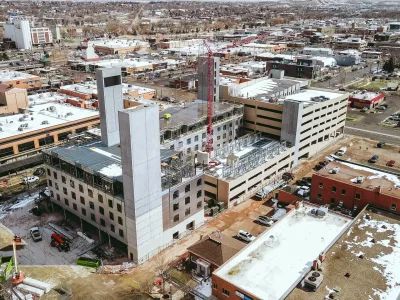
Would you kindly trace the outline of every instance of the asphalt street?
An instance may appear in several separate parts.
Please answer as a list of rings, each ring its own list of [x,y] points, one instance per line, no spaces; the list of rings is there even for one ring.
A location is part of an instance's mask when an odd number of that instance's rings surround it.
[[[343,76],[338,75],[333,77],[329,80],[321,82],[316,82],[312,84],[313,87],[322,88],[329,88],[333,89],[338,88],[341,84],[342,86],[341,81],[344,80],[344,83],[347,84],[359,78],[365,77],[364,76],[364,75],[369,73],[370,69],[370,68],[366,67],[368,68],[364,68],[354,71],[345,73],[345,77],[343,80]]]

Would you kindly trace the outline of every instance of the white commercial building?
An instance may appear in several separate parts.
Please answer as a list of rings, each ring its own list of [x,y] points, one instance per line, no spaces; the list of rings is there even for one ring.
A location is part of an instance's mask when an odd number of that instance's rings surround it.
[[[32,47],[31,30],[29,22],[25,17],[10,16],[8,21],[4,25],[4,36],[6,39],[10,39],[15,42],[17,49],[31,49]]]

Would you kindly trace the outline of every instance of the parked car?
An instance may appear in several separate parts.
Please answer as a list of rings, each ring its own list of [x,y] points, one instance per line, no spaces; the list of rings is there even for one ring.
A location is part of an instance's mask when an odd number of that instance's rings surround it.
[[[379,157],[380,156],[375,155],[371,157],[368,162],[372,163],[376,163],[378,161]]]
[[[384,148],[384,147],[386,143],[384,142],[378,142],[377,147],[378,148]]]
[[[42,239],[42,237],[40,231],[38,227],[33,227],[29,229],[30,233],[30,234],[32,238],[35,242],[43,240]]]
[[[361,109],[361,112],[367,112],[369,109],[366,107],[365,107]]]
[[[242,240],[249,242],[253,241],[255,238],[254,236],[247,232],[243,230],[241,230],[237,233],[237,237]]]
[[[35,176],[28,176],[30,177],[26,177],[23,179],[24,183],[24,184],[35,183],[39,181],[39,177]]]
[[[382,106],[381,106],[379,106],[374,109],[379,110],[383,110],[381,111],[386,110],[386,107]]]
[[[336,153],[336,155],[341,156],[342,156],[346,153],[347,149],[347,147],[341,147]]]
[[[274,221],[271,219],[265,216],[259,216],[257,220],[260,223],[264,225],[271,226],[273,225]]]
[[[393,160],[391,160],[387,162],[386,166],[391,167],[393,167],[395,165],[395,161]]]

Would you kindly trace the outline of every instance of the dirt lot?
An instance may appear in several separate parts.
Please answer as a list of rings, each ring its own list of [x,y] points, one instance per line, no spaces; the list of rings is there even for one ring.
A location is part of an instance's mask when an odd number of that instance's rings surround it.
[[[392,278],[395,283],[399,272],[391,269],[400,270],[398,261],[394,259],[394,264],[390,262],[393,257],[399,253],[399,245],[396,241],[393,230],[398,230],[400,222],[399,219],[393,216],[386,216],[376,213],[366,212],[372,216],[372,221],[365,220],[365,214],[338,240],[326,255],[326,260],[322,263],[324,277],[324,281],[316,292],[305,291],[300,284],[287,298],[287,300],[313,300],[328,299],[330,291],[337,287],[341,290],[333,293],[335,297],[331,299],[350,300],[381,299],[380,294],[385,294],[389,289],[394,287],[389,283]],[[396,295],[393,295],[382,298],[383,299],[396,299]],[[343,276],[347,273],[351,274],[350,277]],[[376,242],[370,242],[373,238]]]
[[[368,139],[363,139],[355,136],[352,140],[352,146],[347,147],[347,151],[342,158],[347,159],[350,161],[361,163],[367,165],[379,167],[381,168],[400,172],[400,146],[394,145],[386,144],[384,148],[376,148],[377,143],[376,141],[372,141]],[[368,163],[368,160],[374,155],[379,155],[379,160],[375,163]],[[386,167],[386,163],[391,160],[395,160],[395,166],[391,168],[390,167]]]

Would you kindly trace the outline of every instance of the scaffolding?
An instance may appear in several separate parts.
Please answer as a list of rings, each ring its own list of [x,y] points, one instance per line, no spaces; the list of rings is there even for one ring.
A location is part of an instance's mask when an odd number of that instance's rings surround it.
[[[183,182],[187,178],[191,178],[196,175],[196,171],[194,166],[185,162],[183,159],[177,156],[172,156],[169,161],[165,162],[165,161],[161,163],[161,168],[162,176],[161,178],[162,190],[170,189],[170,188]]]
[[[226,159],[227,162],[209,170],[212,175],[216,177],[220,177],[228,179],[234,179],[242,175],[275,157],[287,149],[285,142],[282,143],[268,139],[262,137],[260,133],[257,133],[248,135],[225,145],[216,151],[214,161],[220,162]],[[253,148],[241,156],[235,156],[235,154],[249,147]]]

